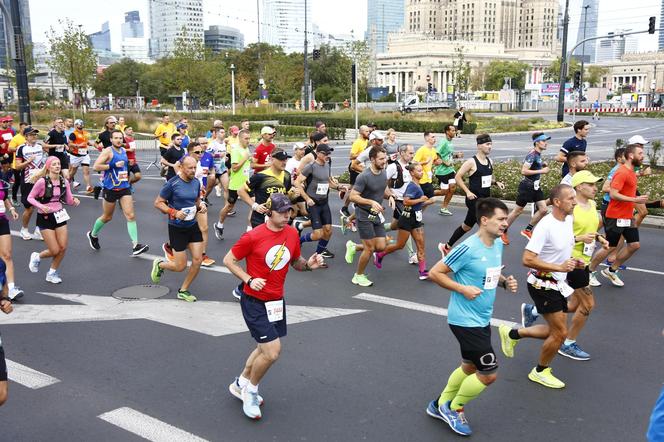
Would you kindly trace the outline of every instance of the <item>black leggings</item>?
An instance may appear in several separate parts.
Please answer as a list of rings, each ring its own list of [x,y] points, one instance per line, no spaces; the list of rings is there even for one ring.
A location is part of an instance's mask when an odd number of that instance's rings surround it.
[[[18,192],[19,189],[21,184],[22,179],[22,175],[21,171],[17,170],[14,170],[14,182],[12,188],[12,198],[15,202],[17,200]]]

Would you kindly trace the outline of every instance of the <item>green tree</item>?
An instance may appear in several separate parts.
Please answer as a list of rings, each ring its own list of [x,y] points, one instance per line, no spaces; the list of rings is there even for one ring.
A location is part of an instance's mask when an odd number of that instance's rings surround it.
[[[464,46],[459,46],[455,48],[455,58],[453,59],[452,70],[456,87],[456,91],[460,93],[468,91],[470,83],[470,78],[471,74],[470,63],[465,61],[464,50]]]
[[[58,33],[52,26],[46,35],[50,46],[48,64],[73,90],[78,92],[81,97],[87,96],[87,90],[93,83],[97,66],[97,59],[87,35],[83,32],[80,26],[75,26],[71,20],[59,20]]]
[[[525,88],[525,81],[526,73],[529,67],[526,63],[510,61],[505,61],[493,60],[488,64],[486,68],[485,82],[487,90],[501,90],[505,82],[504,78],[512,78],[512,88],[519,90]]]
[[[104,96],[110,93],[116,96],[136,96],[137,88],[141,88],[141,81],[147,70],[147,65],[127,58],[125,58],[111,65],[98,75],[94,83],[95,95]]]
[[[596,87],[600,86],[602,77],[609,73],[609,69],[601,66],[591,65],[586,68],[584,74],[584,81],[588,82],[591,87]]]
[[[545,69],[545,77],[548,81],[553,82],[558,82],[560,74],[561,58],[559,57],[552,62],[550,66]],[[575,71],[580,70],[580,63],[576,58],[572,57],[567,60],[568,65],[567,74],[565,78],[566,83],[570,81]]]
[[[321,45],[320,50],[321,54],[318,60],[312,60],[309,65],[310,67],[310,77],[317,91],[319,87],[327,86],[341,89],[345,94],[347,99],[350,93],[351,85],[351,73],[352,59],[340,49],[326,45]],[[322,100],[326,102],[331,100]]]

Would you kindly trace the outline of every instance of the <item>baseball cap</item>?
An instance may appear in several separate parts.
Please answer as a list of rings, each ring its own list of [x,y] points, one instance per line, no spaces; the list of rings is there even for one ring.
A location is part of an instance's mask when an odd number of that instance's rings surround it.
[[[78,125],[83,126],[84,124],[83,120],[81,119],[77,119],[74,121],[74,125]]]
[[[1,117],[0,119],[0,123],[3,122],[13,121],[13,118],[8,116],[4,116],[6,117]]]
[[[369,140],[371,141],[377,139],[384,140],[384,138],[383,134],[379,131],[373,131],[370,135]]]
[[[176,129],[178,130],[182,129],[186,129],[188,126],[187,124],[183,123],[179,123],[176,125]]]
[[[24,136],[32,133],[36,134],[40,132],[39,131],[31,126],[26,126],[23,130],[23,134]]]
[[[288,197],[280,192],[271,194],[268,206],[269,209],[276,212],[283,213],[293,209],[293,207]]]
[[[277,131],[273,128],[269,126],[264,126],[261,130],[261,135],[266,134],[272,134],[276,132]]]
[[[596,183],[603,180],[603,178],[597,177],[588,170],[584,170],[577,172],[573,175],[572,180],[572,187],[575,187],[581,184],[586,183]]]
[[[640,135],[634,135],[628,139],[628,144],[639,144],[644,145],[649,143],[650,142],[646,140]]]
[[[290,156],[287,152],[280,148],[275,148],[271,154],[270,155],[272,158],[283,161],[287,160]]]
[[[239,127],[234,125],[229,128],[230,133],[234,136],[238,134],[240,129],[239,128]]]
[[[333,148],[326,144],[321,144],[316,147],[316,152],[320,152],[322,153],[329,154],[335,150]]]
[[[296,142],[293,146],[293,151],[295,151],[299,149],[303,149],[305,148],[305,144],[301,142]]]
[[[543,133],[533,139],[533,142],[546,141],[551,139],[551,136]]]

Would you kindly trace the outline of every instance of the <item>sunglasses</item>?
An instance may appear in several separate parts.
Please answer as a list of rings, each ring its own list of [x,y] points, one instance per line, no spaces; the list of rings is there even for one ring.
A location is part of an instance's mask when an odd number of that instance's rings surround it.
[[[202,153],[202,151],[192,151],[193,154],[196,154],[201,155]]]

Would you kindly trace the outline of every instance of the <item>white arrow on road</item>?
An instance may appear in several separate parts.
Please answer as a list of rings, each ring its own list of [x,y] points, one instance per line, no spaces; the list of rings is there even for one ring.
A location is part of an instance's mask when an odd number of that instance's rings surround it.
[[[16,305],[12,314],[0,319],[0,325],[97,321],[137,319],[145,319],[212,336],[223,336],[247,331],[238,302],[199,301],[190,303],[172,299],[124,301],[112,297],[44,292],[38,292],[45,295],[82,305]],[[287,305],[287,323],[293,324],[365,312],[367,310]]]

